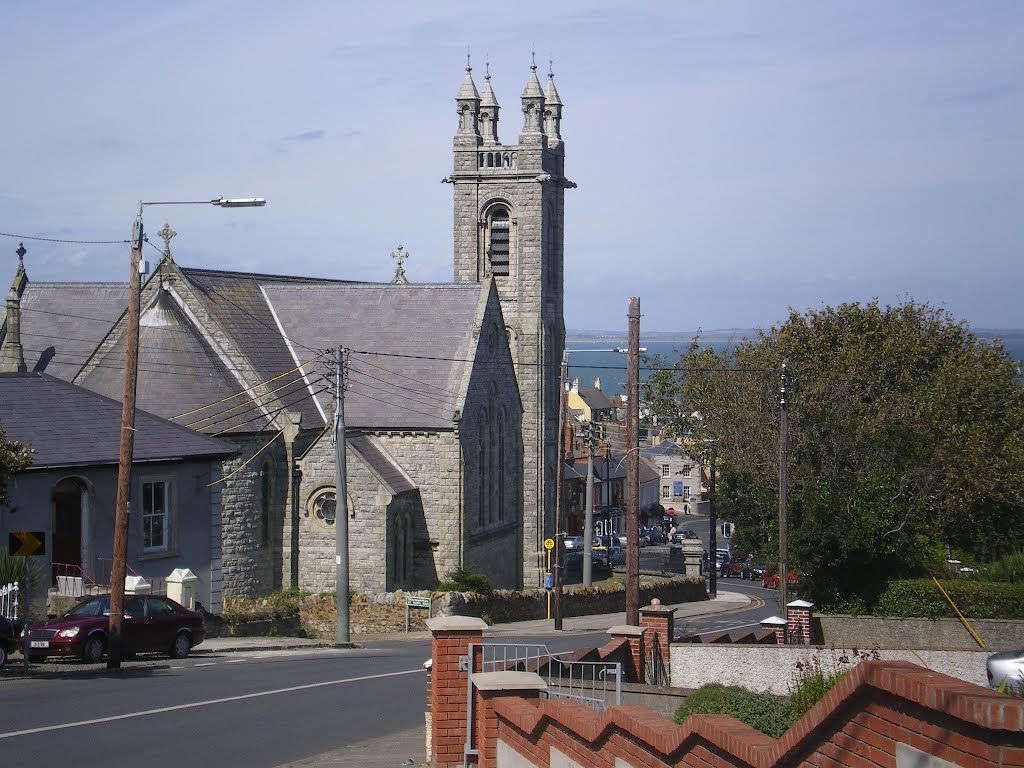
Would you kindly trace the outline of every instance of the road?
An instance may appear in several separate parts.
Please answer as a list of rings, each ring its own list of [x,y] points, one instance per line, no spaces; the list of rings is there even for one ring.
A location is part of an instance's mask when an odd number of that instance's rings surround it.
[[[52,765],[70,761],[81,767],[138,764],[156,768],[175,766],[280,766],[345,746],[423,726],[426,682],[422,664],[430,655],[430,641],[422,635],[367,643],[361,648],[231,653],[198,653],[183,662],[144,656],[128,663],[120,672],[69,663],[63,676],[0,680],[0,748],[4,767]],[[774,592],[731,578],[720,589],[749,594],[753,601],[722,614],[681,620],[680,628],[699,633],[756,627],[760,618],[775,613]],[[534,624],[520,636],[507,624],[500,643],[543,643],[554,653],[603,644],[608,638],[605,631],[560,633]]]

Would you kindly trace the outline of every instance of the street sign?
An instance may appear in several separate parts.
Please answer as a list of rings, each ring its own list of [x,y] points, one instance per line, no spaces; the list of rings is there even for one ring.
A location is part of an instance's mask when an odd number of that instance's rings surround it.
[[[553,549],[555,545],[554,539],[550,538],[546,538],[543,543],[544,548],[549,551]]]
[[[9,551],[12,556],[26,556],[41,555],[45,554],[45,532],[11,532],[9,535]]]

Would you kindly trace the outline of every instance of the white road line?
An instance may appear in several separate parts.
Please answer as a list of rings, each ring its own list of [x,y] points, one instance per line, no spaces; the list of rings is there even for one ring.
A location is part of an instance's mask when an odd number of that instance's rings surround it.
[[[205,667],[212,666],[216,665],[216,662],[207,662],[203,663],[198,663],[191,665],[194,667]]]
[[[0,739],[60,730],[130,719],[212,705],[330,686],[412,674],[424,674],[422,667],[412,670],[340,679],[253,693],[141,711],[106,717],[27,729],[19,731],[0,733]]]
[[[243,658],[239,659],[232,659],[225,662],[225,663],[229,664],[238,663],[242,663],[250,661],[251,660],[246,658]],[[203,665],[199,665],[197,666],[201,666]]]

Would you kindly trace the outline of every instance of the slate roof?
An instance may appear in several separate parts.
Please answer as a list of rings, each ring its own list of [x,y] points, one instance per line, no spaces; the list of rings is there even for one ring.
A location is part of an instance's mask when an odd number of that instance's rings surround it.
[[[263,291],[286,336],[302,348],[326,349],[340,345],[352,348],[345,402],[345,423],[354,428],[395,429],[452,429],[454,413],[459,406],[466,369],[475,354],[474,332],[477,328],[477,314],[486,289],[478,284],[420,284],[396,286],[391,284],[339,283],[305,286],[271,283],[263,286]],[[325,392],[317,396],[326,412],[330,409],[331,395]]]
[[[365,435],[346,435],[348,446],[361,456],[366,464],[372,468],[394,494],[414,490],[416,486],[396,462],[384,453],[370,437]]]
[[[579,388],[578,393],[581,399],[593,410],[609,410],[615,407],[611,400],[607,397],[603,391],[597,388]]]
[[[65,380],[70,381],[120,316],[125,312],[127,304],[127,283],[39,283],[28,281],[21,298],[21,336],[28,371],[44,372]]]
[[[650,457],[669,456],[674,456],[680,458],[686,458],[687,454],[682,448],[675,443],[669,440],[664,440],[654,446],[642,450],[643,455]]]
[[[336,346],[336,342],[317,349],[309,349],[293,342],[295,358],[261,289],[265,286],[290,286],[301,291],[328,285],[360,285],[346,281],[179,267],[183,276],[198,293],[206,298],[207,309],[243,350],[263,382],[273,378],[316,356],[320,349]],[[278,399],[292,411],[301,413],[304,428],[324,424],[324,419],[314,403],[307,398],[308,392],[300,381],[295,387],[277,393]],[[310,379],[319,381],[318,371]],[[286,380],[275,385],[280,387]]]
[[[31,469],[70,466],[110,465],[118,463],[121,414],[121,403],[46,374],[34,373],[1,373],[0,378],[0,425],[5,429],[7,437],[31,446],[36,451]],[[204,458],[215,459],[233,455],[237,450],[228,443],[202,435],[143,411],[136,411],[134,463]]]
[[[269,421],[250,397],[244,393],[238,379],[231,374],[175,303],[164,291],[158,291],[155,302],[141,310],[137,394],[137,407],[168,419],[187,414],[175,422],[210,434],[242,425],[241,431],[261,431]],[[98,364],[76,382],[82,386],[118,401],[123,393],[124,336],[105,352]]]

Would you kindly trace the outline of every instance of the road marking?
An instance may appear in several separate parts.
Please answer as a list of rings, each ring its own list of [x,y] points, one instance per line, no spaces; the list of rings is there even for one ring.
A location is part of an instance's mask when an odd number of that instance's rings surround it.
[[[207,662],[203,663],[197,663],[191,666],[196,667],[205,667],[212,666],[216,665],[216,662]]]
[[[239,659],[232,659],[225,662],[225,663],[229,664],[236,663],[242,663],[250,661],[251,660],[246,658],[243,658]]]
[[[195,708],[317,688],[412,674],[425,674],[422,668],[403,671],[340,679],[253,693],[141,711],[105,717],[9,732],[0,734],[1,739],[106,723]]]

